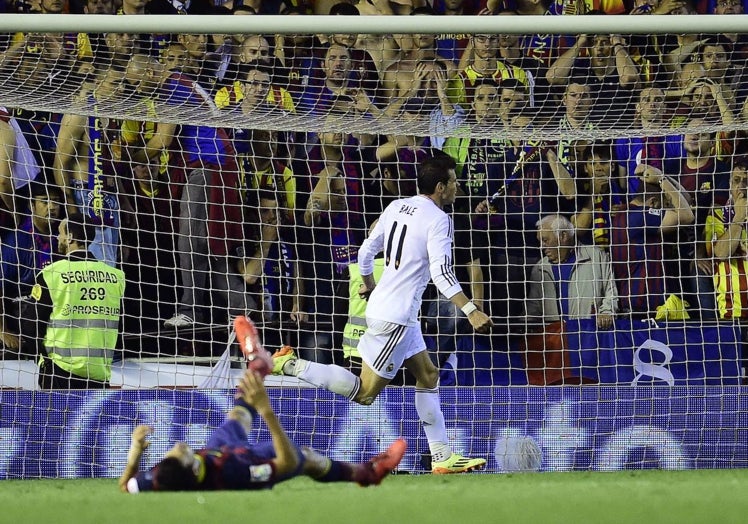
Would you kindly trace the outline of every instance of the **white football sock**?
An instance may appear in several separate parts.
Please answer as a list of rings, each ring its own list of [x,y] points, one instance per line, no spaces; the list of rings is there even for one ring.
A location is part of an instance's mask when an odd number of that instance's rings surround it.
[[[452,452],[448,442],[444,417],[440,404],[440,399],[437,388],[432,389],[416,388],[415,395],[415,407],[423,426],[429,445],[430,450],[432,457],[432,462],[440,462],[447,459]]]
[[[346,369],[336,365],[332,364],[327,365],[301,359],[297,359],[293,370],[289,370],[292,374],[305,382],[322,388],[350,399],[354,398],[360,388],[360,379],[355,375]]]

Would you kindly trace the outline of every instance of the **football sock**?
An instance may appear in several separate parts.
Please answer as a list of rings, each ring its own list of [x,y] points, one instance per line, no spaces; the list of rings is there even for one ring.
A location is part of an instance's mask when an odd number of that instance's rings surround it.
[[[417,386],[415,393],[415,407],[423,426],[428,441],[433,462],[439,462],[445,460],[450,456],[452,452],[448,442],[444,417],[441,407],[438,391],[438,387],[432,389],[418,388]]]
[[[315,386],[320,387],[332,392],[351,399],[356,395],[360,386],[360,379],[355,375],[346,369],[336,365],[332,364],[327,365],[301,359],[297,359],[294,366],[291,374],[306,382]],[[284,373],[288,370],[284,366]]]
[[[330,460],[330,465],[326,472],[320,476],[313,479],[320,482],[330,482],[349,481],[358,480],[354,478],[355,466],[347,463],[333,460]]]

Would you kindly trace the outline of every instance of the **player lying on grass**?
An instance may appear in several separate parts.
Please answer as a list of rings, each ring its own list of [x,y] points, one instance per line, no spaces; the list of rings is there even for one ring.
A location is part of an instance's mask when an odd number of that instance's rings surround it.
[[[272,488],[275,484],[303,474],[321,482],[350,481],[365,486],[376,485],[399,464],[406,450],[406,442],[400,438],[385,451],[362,465],[332,460],[308,448],[300,448],[291,442],[273,411],[260,374],[251,369],[246,371],[238,386],[234,408],[229,412],[225,423],[213,433],[204,449],[194,451],[185,443],[176,443],[158,464],[148,471],[138,472],[138,465],[143,452],[148,446],[147,436],[154,431],[149,426],[139,425],[134,429],[126,467],[119,481],[120,491],[132,493],[151,490],[160,491],[258,489]],[[258,414],[264,419],[273,441],[248,445],[247,440],[253,417]]]

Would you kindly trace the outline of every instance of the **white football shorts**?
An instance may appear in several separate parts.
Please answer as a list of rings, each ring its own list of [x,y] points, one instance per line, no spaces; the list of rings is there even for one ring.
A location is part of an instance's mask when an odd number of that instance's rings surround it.
[[[419,325],[407,326],[379,320],[367,319],[367,328],[359,342],[358,349],[362,359],[378,376],[388,379],[393,379],[407,359],[426,349],[426,345]]]

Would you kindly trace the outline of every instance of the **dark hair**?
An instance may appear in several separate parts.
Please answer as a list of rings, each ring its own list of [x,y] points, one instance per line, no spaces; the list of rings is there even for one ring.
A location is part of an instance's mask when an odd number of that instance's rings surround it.
[[[253,128],[248,130],[245,138],[246,142],[259,142],[266,143],[277,139],[277,131],[266,129]]]
[[[412,10],[410,14],[411,16],[420,15],[437,15],[437,13],[432,7],[428,5],[424,5],[416,8]]]
[[[360,13],[357,7],[349,3],[341,2],[334,5],[330,8],[329,15],[336,15],[357,16],[361,14]]]
[[[419,166],[417,183],[418,189],[421,194],[430,195],[435,193],[437,185],[441,182],[446,185],[450,179],[450,170],[454,170],[456,166],[455,160],[451,157],[445,154],[438,154],[433,157],[425,159]]]
[[[477,90],[477,88],[483,86],[487,86],[499,89],[502,87],[504,82],[502,80],[501,84],[494,78],[490,76],[484,77],[479,77],[473,82],[472,87],[473,91]]]
[[[586,160],[589,161],[593,160],[594,157],[597,157],[604,161],[609,161],[614,158],[613,149],[613,144],[609,141],[599,141],[594,143],[587,151]]]
[[[308,15],[313,14],[311,8],[305,4],[301,4],[297,6],[291,5],[283,8],[280,12],[281,15]]]
[[[252,6],[241,4],[243,5],[239,5],[235,6],[232,10],[232,14],[234,14],[238,12],[246,12],[256,16],[257,12]]]
[[[41,183],[43,182],[34,181],[29,184],[30,190],[30,197],[33,199],[42,198],[46,199],[53,198],[62,202],[64,199],[63,191],[56,185]]]
[[[732,156],[732,170],[740,169],[748,171],[748,157],[739,154]]]
[[[85,215],[75,212],[68,217],[67,228],[67,232],[73,236],[74,240],[86,245],[93,241],[96,231],[94,226],[90,222]]]
[[[727,52],[731,51],[734,45],[728,38],[721,34],[717,35],[713,35],[705,40],[700,48],[700,52],[703,52],[704,47],[711,46],[722,46]]]
[[[159,491],[182,491],[195,490],[197,487],[197,480],[191,468],[185,467],[176,457],[169,457],[164,459],[157,465],[154,477],[155,483]]]
[[[591,81],[589,77],[581,74],[577,74],[568,78],[564,93],[568,92],[569,87],[574,84],[591,87]]]
[[[408,148],[401,148],[396,151],[394,158],[388,161],[380,162],[379,167],[383,177],[385,169],[389,172],[392,180],[397,183],[400,195],[405,196],[412,196],[416,194],[417,176],[418,166],[433,154],[431,150]]]
[[[259,188],[257,194],[258,202],[262,200],[272,200],[277,202],[278,198],[275,191],[267,188]]]
[[[275,79],[275,68],[272,63],[270,64],[258,61],[254,61],[239,66],[240,77],[242,81],[246,81],[249,72],[254,71],[265,73],[268,75],[270,83],[273,84]]]
[[[528,94],[527,86],[517,79],[515,78],[509,78],[501,81],[499,85],[500,89],[509,89],[517,91],[520,91],[525,94]]]

